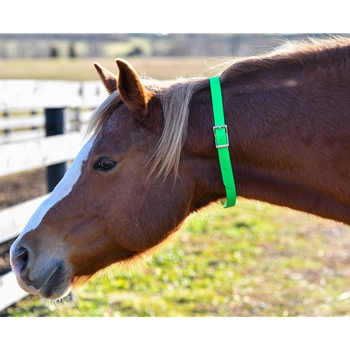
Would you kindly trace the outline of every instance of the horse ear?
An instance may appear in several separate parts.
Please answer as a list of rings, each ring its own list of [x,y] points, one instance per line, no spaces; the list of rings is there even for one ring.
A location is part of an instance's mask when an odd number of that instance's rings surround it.
[[[117,76],[110,72],[106,69],[96,62],[95,61],[94,65],[108,93],[111,94],[117,90]]]
[[[138,75],[132,66],[127,62],[121,59],[117,59],[116,62],[118,66],[119,70],[118,83],[118,90],[123,100],[135,117],[140,117],[142,118],[146,116],[148,111],[148,104],[150,100],[153,95],[153,93],[147,90],[142,83]]]

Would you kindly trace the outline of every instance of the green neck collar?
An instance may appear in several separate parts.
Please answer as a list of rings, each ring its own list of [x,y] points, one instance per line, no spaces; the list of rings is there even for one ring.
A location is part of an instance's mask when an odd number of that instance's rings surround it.
[[[236,205],[236,191],[234,177],[230,159],[228,130],[225,121],[221,89],[220,81],[220,77],[214,77],[210,78],[209,77],[212,100],[214,119],[214,123],[213,132],[214,130],[215,143],[218,153],[223,182],[226,189],[226,200],[222,201],[224,208],[230,207]]]

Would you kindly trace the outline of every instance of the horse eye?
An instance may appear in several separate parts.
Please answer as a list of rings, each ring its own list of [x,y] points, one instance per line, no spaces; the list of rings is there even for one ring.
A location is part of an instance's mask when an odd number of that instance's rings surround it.
[[[112,170],[116,165],[118,163],[108,158],[102,158],[95,164],[94,168],[98,170],[105,171],[105,172],[108,171]]]

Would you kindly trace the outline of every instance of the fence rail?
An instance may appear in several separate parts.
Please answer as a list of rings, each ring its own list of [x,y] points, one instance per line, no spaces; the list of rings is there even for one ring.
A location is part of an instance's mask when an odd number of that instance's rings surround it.
[[[50,167],[55,176],[59,170],[57,166],[73,159],[82,146],[84,126],[92,109],[96,108],[106,96],[103,86],[98,82],[82,82],[15,80],[0,81],[0,177],[11,175],[42,167]],[[0,211],[0,244],[16,238],[20,233],[35,210],[48,195],[49,194],[9,207]],[[17,284],[15,277],[12,271],[0,276],[0,311],[4,309],[27,295]],[[53,132],[46,130],[51,123],[63,123],[63,134],[59,135],[45,136]],[[62,116],[61,120],[57,115]]]

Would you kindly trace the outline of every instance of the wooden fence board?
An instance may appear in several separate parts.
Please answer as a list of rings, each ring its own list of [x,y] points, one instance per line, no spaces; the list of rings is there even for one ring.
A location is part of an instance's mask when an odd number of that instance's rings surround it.
[[[95,81],[86,82],[64,81],[7,80],[0,80],[0,109],[8,110],[49,108],[80,107],[97,107],[108,95],[101,82]]]
[[[83,137],[81,133],[77,132],[31,140],[27,140],[19,143],[0,145],[0,176],[8,175],[13,173],[20,172],[63,162],[69,159],[73,159],[82,147],[83,145]]]
[[[4,209],[0,211],[0,224],[1,222],[0,231],[0,242],[5,242],[18,236],[23,229],[25,225],[33,214],[37,208],[48,196],[48,194],[41,196]]]
[[[1,276],[0,277],[0,310],[2,310],[8,307],[14,303],[28,295],[25,291],[20,288],[17,283],[16,278],[13,272],[11,272]]]
[[[34,127],[43,127],[45,124],[45,119],[44,115],[36,115],[34,116],[24,116],[13,118],[9,117],[0,119],[0,130],[11,129],[29,128]]]
[[[2,144],[7,144],[13,142],[17,142],[27,140],[40,138],[45,137],[45,130],[43,129],[36,129],[38,130],[19,131],[13,132],[6,134],[0,135],[0,148]]]
[[[85,81],[87,82],[82,82],[81,92],[82,100],[81,105],[82,107],[91,108],[96,108],[96,106],[100,105],[108,95],[102,83],[93,81]]]

